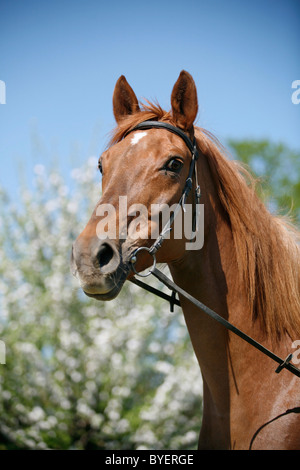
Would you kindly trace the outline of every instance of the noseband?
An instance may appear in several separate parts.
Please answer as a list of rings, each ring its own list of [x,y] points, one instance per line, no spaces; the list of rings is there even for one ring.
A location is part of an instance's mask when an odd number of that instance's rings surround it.
[[[172,311],[175,304],[180,306],[180,302],[176,298],[176,293],[181,295],[187,299],[206,314],[234,333],[279,364],[275,372],[279,373],[282,369],[286,369],[300,378],[300,370],[290,363],[293,357],[291,353],[284,360],[244,333],[229,322],[178,286],[161,272],[156,267],[156,259],[155,255],[169,232],[176,216],[182,207],[184,211],[186,199],[192,188],[193,184],[193,174],[195,175],[196,191],[195,189],[196,203],[196,210],[200,200],[201,195],[197,172],[197,161],[199,157],[195,137],[193,141],[180,129],[165,122],[153,121],[144,121],[127,132],[125,136],[134,131],[139,130],[145,130],[153,128],[168,130],[183,139],[192,155],[188,176],[186,180],[182,195],[176,207],[169,220],[151,247],[140,247],[133,253],[130,259],[131,265],[134,272],[137,276],[145,277],[152,274],[172,291],[172,295],[169,296],[133,277],[130,281],[141,287],[169,301]],[[142,251],[146,251],[153,257],[153,265],[145,275],[136,271],[135,266],[137,259],[137,254]],[[194,213],[193,220],[193,233],[196,229],[196,218]],[[299,413],[300,408],[295,408],[289,412]]]

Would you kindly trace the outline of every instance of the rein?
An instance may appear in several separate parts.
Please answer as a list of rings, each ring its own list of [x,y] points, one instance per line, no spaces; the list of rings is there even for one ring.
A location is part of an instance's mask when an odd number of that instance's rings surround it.
[[[290,363],[294,355],[290,354],[284,360],[243,332],[181,288],[156,268],[156,259],[155,254],[161,246],[168,233],[172,230],[172,225],[176,216],[182,207],[184,211],[186,199],[192,188],[193,184],[193,175],[194,173],[196,188],[195,192],[196,204],[196,210],[200,200],[201,194],[197,174],[197,161],[199,157],[195,137],[193,141],[180,129],[167,123],[156,121],[146,121],[139,124],[125,134],[125,136],[134,131],[155,128],[164,129],[177,135],[183,139],[190,151],[192,155],[189,172],[180,200],[170,218],[155,241],[150,248],[146,247],[141,247],[134,251],[130,260],[132,269],[137,276],[146,277],[152,274],[154,276],[173,292],[170,296],[138,280],[134,277],[131,282],[160,297],[170,302],[170,308],[172,312],[175,304],[180,306],[180,301],[176,299],[176,293],[184,297],[192,303],[203,312],[232,332],[279,364],[275,371],[277,373],[281,372],[284,368],[300,378],[300,370]],[[142,251],[146,251],[153,257],[153,264],[147,273],[138,273],[135,268],[138,253]],[[194,213],[193,220],[193,232],[196,228],[196,217]]]

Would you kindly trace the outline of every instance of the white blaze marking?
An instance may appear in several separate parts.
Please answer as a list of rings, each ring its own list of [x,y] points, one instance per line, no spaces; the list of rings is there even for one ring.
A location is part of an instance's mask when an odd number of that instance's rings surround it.
[[[131,144],[134,145],[138,143],[140,139],[141,139],[147,135],[147,132],[138,132],[140,133],[135,133],[132,139],[131,140]]]

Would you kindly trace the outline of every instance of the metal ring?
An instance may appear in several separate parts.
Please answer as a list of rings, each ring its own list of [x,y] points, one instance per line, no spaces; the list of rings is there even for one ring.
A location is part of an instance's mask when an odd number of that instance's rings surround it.
[[[150,251],[150,248],[146,247],[140,247],[133,253],[130,259],[131,265],[133,270],[135,274],[141,277],[147,277],[153,273],[151,272],[155,269],[156,265],[156,259],[155,254]],[[142,274],[136,271],[135,266],[136,259],[133,261],[134,256],[136,258],[137,253],[144,250],[148,252],[153,258],[153,263],[149,271],[144,274]]]

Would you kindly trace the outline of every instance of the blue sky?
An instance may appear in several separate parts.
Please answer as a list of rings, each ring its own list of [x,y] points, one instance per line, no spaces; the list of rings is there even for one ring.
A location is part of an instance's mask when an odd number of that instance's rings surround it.
[[[107,144],[109,132],[115,125],[112,110],[112,95],[115,83],[120,75],[124,74],[139,98],[157,99],[163,107],[169,108],[171,90],[181,70],[185,69],[193,75],[197,86],[200,106],[198,124],[210,130],[225,144],[227,138],[266,138],[284,142],[294,149],[300,149],[300,106],[291,103],[292,82],[300,78],[300,0],[205,0],[151,0],[151,2],[107,0],[66,1],[0,0],[0,79],[6,82],[6,105],[0,105],[0,155],[1,161],[0,184],[13,194],[18,190],[18,174],[30,181],[34,164],[41,163],[50,167],[53,160],[59,163],[62,172],[67,176],[73,167],[81,166],[90,155],[99,155]]]

